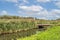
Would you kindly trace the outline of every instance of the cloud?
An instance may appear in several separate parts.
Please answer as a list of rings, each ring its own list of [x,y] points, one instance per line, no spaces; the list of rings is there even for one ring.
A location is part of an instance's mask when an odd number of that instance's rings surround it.
[[[60,8],[60,0],[50,0],[53,1],[54,4],[59,8]]]
[[[19,6],[19,8],[27,11],[39,11],[43,9],[41,6],[37,6],[34,5],[30,6]]]
[[[60,15],[60,10],[56,9],[55,9],[50,12],[53,18],[54,17],[58,17],[59,19]]]
[[[9,2],[18,3],[18,0],[0,0],[2,1]]]
[[[60,8],[60,1],[59,1],[54,4],[59,8]]]
[[[52,9],[51,11],[47,11],[47,15],[46,12],[44,17],[47,19],[55,19],[60,18],[60,10],[56,9]]]
[[[34,5],[30,6],[20,6],[18,7],[24,11],[19,10],[21,11],[18,11],[18,13],[22,14],[20,13],[24,14],[28,14],[26,15],[29,16],[35,17],[42,19],[46,19],[46,15],[48,14],[48,11],[41,6]],[[37,17],[37,16],[38,16],[39,17]]]
[[[7,15],[9,13],[7,11],[3,10],[1,13],[1,15]]]
[[[43,3],[47,2],[50,2],[50,0],[37,0],[37,2],[45,2]]]
[[[56,9],[52,9],[51,11],[48,11],[41,6],[31,5],[33,6],[19,6],[20,9],[22,9],[22,11],[20,11],[20,15],[22,13],[23,14],[27,14],[27,16],[38,17],[36,18],[43,19],[53,19],[60,18],[60,10]]]
[[[45,14],[49,13],[47,12],[48,11],[43,8],[44,7],[33,5],[31,6],[19,6],[19,8],[23,10],[24,13],[29,15],[32,16],[47,16]],[[19,11],[17,12],[21,14],[22,12],[23,11]]]
[[[28,3],[28,0],[23,0],[23,2]]]
[[[60,14],[60,10],[56,9],[54,9],[53,8],[52,13],[56,14]]]

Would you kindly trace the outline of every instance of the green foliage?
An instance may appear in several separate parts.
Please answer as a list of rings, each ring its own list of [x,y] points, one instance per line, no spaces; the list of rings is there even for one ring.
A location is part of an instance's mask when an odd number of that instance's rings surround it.
[[[35,23],[31,21],[32,22],[27,21],[23,21],[19,22],[9,21],[11,22],[4,22],[0,23],[0,32],[6,32],[11,30],[14,31],[22,29],[30,29],[35,27]]]

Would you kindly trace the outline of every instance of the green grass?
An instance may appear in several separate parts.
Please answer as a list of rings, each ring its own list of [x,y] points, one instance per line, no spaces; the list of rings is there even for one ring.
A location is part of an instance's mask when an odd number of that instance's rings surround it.
[[[55,26],[51,28],[50,28],[47,30],[43,32],[38,33],[35,35],[33,35],[29,37],[18,39],[16,40],[60,40],[60,26]]]

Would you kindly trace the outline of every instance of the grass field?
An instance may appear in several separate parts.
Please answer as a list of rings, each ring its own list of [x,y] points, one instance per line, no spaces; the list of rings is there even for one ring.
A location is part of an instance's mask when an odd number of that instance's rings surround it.
[[[52,26],[54,27],[50,28],[47,30],[43,32],[40,32],[35,35],[33,35],[29,37],[18,39],[16,40],[60,40],[60,26]]]

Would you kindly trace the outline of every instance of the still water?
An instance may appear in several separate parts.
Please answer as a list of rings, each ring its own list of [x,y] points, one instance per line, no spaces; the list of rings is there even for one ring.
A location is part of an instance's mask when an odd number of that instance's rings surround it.
[[[18,38],[30,36],[36,34],[37,31],[39,31],[39,29],[28,29],[30,30],[22,31],[18,32],[9,34],[1,34],[0,36],[0,40],[16,40]]]

